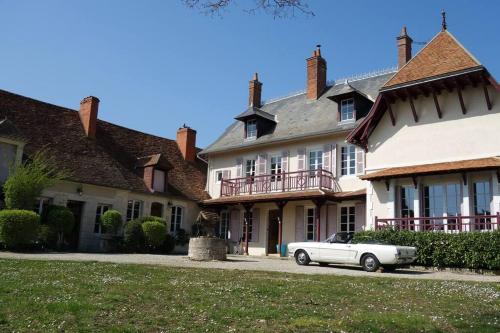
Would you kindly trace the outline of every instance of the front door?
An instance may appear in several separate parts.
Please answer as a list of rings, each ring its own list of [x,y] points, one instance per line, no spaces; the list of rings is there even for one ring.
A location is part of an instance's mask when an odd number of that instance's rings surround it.
[[[83,211],[84,202],[78,201],[71,201],[71,200],[67,202],[67,206],[73,214],[75,219],[75,224],[71,233],[67,238],[68,245],[68,249],[72,251],[76,251],[78,249],[79,241],[80,227]]]
[[[267,253],[269,254],[273,254],[278,253],[277,248],[278,242],[279,224],[278,219],[279,221],[279,211],[277,210],[270,210],[268,216],[268,240]]]

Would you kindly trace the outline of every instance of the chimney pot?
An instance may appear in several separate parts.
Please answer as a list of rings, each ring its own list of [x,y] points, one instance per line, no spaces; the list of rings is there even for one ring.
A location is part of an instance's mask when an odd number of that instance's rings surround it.
[[[177,132],[176,142],[183,156],[186,161],[194,162],[196,158],[196,131],[185,125],[183,127],[179,128]]]
[[[400,68],[404,66],[412,57],[412,44],[413,40],[411,39],[407,33],[406,25],[402,27],[401,35],[397,37],[398,53],[398,68]]]
[[[321,95],[324,91],[326,87],[326,78],[327,64],[325,59],[321,57],[320,45],[317,45],[317,49],[313,52],[313,56],[307,59],[306,58],[307,66],[307,99],[312,100],[317,100]]]
[[[262,84],[258,79],[258,73],[255,73],[252,80],[250,81],[249,82],[249,106],[257,107],[257,108],[261,107],[261,100]]]
[[[95,138],[96,134],[97,121],[98,115],[99,102],[100,102],[98,98],[93,96],[89,96],[85,98],[80,102],[80,107],[79,114],[86,136],[90,138]]]

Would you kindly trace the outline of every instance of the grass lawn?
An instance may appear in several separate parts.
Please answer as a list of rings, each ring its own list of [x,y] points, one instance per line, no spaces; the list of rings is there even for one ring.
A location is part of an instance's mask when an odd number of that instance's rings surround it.
[[[0,260],[0,331],[33,332],[70,331],[93,332],[97,331],[118,332],[247,332],[459,332],[500,332],[500,284],[495,284],[380,278],[361,278],[261,272],[159,267],[155,266],[43,261]]]

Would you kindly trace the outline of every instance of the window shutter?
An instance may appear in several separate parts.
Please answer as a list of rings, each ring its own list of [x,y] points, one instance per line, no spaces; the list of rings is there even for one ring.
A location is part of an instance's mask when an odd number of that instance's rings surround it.
[[[301,148],[303,149],[298,149],[298,171],[302,171],[305,170],[305,149]]]
[[[243,160],[242,158],[238,158],[236,161],[236,175],[238,178],[242,177]]]
[[[259,235],[260,215],[260,209],[258,208],[254,208],[252,211],[252,236],[251,238],[252,242],[259,242]]]
[[[258,160],[256,174],[258,175],[262,175],[266,174],[267,156],[267,154],[259,154],[258,156]]]
[[[331,146],[330,144],[326,144],[323,148],[323,169],[329,171],[331,170]]]
[[[295,221],[295,241],[300,242],[304,241],[304,231],[305,227],[304,222],[304,206],[296,206]]]
[[[364,167],[365,163],[364,158],[365,156],[364,151],[362,148],[356,147],[356,174],[364,174]]]
[[[332,144],[331,155],[331,170],[330,170],[332,173],[334,178],[338,177],[337,176],[337,146],[336,144]]]
[[[337,232],[337,204],[330,204],[326,206],[327,208],[327,237]]]
[[[358,203],[356,204],[355,205],[355,232],[362,231],[365,224],[365,204],[363,203]]]
[[[230,216],[230,224],[229,228],[230,234],[230,240],[237,242],[239,242],[240,236],[240,211],[238,210],[232,210]]]
[[[289,151],[283,151],[282,154],[282,172],[288,172],[289,162]]]

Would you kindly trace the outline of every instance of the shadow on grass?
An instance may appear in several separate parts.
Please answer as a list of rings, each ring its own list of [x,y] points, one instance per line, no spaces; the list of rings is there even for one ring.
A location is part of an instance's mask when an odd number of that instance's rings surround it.
[[[433,272],[418,271],[406,269],[399,269],[395,271],[384,271],[383,274],[392,275],[421,275],[430,274]],[[326,269],[334,269],[347,270],[358,271],[362,271],[364,270],[360,267],[354,266],[336,265],[330,264],[326,266],[321,266],[322,267]],[[321,265],[314,265],[316,266],[320,266]]]

